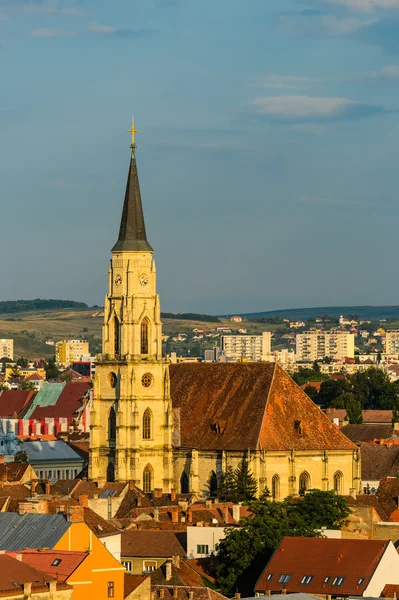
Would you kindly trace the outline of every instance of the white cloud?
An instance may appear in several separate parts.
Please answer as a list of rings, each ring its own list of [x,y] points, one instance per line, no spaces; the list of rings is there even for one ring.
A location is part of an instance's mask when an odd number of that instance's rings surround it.
[[[394,9],[399,8],[399,0],[324,0],[331,4],[344,6],[354,11],[363,12],[370,12],[377,9]]]
[[[399,66],[391,65],[386,65],[381,70],[377,71],[373,71],[365,72],[360,74],[360,79],[367,79],[388,80],[395,81],[399,80]]]
[[[117,28],[112,26],[102,25],[96,22],[90,22],[88,25],[87,29],[92,32],[99,33],[111,34],[116,33],[117,29]]]
[[[299,76],[286,75],[282,75],[270,74],[272,75],[267,75],[258,79],[255,83],[256,86],[260,87],[276,89],[295,89],[300,88],[305,86],[312,81],[310,78]]]
[[[70,37],[73,37],[75,34],[71,32],[56,29],[52,28],[39,28],[41,29],[36,29],[32,31],[30,35],[33,37],[44,38]]]
[[[358,104],[344,98],[319,97],[301,96],[275,96],[273,97],[258,97],[253,100],[252,104],[257,107],[258,113],[275,117],[294,120],[296,119],[319,118],[335,116],[342,114],[349,106]]]

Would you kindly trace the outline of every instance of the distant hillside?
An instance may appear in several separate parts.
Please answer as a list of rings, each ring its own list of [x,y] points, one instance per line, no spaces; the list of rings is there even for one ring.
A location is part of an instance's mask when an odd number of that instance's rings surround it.
[[[62,309],[79,308],[88,308],[87,304],[81,302],[77,302],[69,300],[65,300],[51,299],[47,300],[43,299],[36,299],[32,300],[2,301],[0,301],[0,314],[4,314],[26,312],[36,310]]]
[[[172,313],[162,312],[161,315],[162,318],[171,319],[184,320],[204,322],[213,323],[219,323],[221,322],[218,317],[209,315],[193,313]]]
[[[399,320],[399,305],[389,305],[387,306],[347,306],[321,307],[290,309],[285,309],[254,313],[248,313],[239,315],[248,318],[272,318],[278,316],[292,320],[299,320],[328,315],[334,317],[338,317],[341,315],[357,315],[359,319],[377,321],[381,319],[392,319]]]

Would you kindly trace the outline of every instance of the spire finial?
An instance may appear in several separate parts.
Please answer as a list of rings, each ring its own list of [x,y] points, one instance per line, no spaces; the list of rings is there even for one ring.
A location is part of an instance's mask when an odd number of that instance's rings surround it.
[[[130,130],[127,131],[130,133],[131,133],[131,139],[132,139],[131,143],[131,147],[134,152],[135,146],[135,133],[139,132],[139,130],[136,130],[134,124],[134,116],[132,116],[132,125]]]

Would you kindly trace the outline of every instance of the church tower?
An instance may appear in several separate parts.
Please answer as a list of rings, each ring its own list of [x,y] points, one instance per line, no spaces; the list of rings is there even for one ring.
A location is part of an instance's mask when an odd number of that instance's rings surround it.
[[[134,136],[137,131],[132,124],[131,156],[118,240],[113,247],[108,278],[108,292],[105,298],[102,349],[102,354],[96,363],[91,423],[89,477],[94,480],[121,481],[133,480],[136,485],[147,492],[160,487],[166,492],[173,488],[173,464],[172,443],[173,417],[170,392],[168,362],[162,358],[162,326],[160,318],[160,302],[156,290],[156,272],[152,248],[147,240],[138,176],[135,152],[136,148]]]

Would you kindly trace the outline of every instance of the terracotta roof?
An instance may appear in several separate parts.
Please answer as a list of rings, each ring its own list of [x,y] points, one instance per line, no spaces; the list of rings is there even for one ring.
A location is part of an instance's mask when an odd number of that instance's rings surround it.
[[[204,584],[200,575],[182,560],[177,561],[173,560],[174,561],[168,561],[170,564],[171,577],[167,580],[167,563],[165,563],[160,567],[151,573],[151,585],[156,586],[190,586],[203,587]]]
[[[72,480],[64,479],[60,479],[50,486],[50,492],[52,495],[63,496],[69,496],[76,486],[80,485],[80,480],[76,479]]]
[[[0,498],[5,498],[9,499],[7,506],[7,512],[18,512],[19,502],[23,501],[31,496],[31,492],[29,490],[25,485],[21,484],[15,485],[0,485]]]
[[[255,592],[264,592],[268,590],[279,592],[284,588],[289,593],[301,592],[305,591],[310,594],[331,595],[346,595],[362,596],[390,541],[385,541],[349,539],[307,538],[297,537],[285,537],[282,541],[265,568],[255,586]],[[301,583],[305,575],[312,576],[311,581],[307,584]],[[287,582],[278,582],[283,574],[291,576]],[[344,578],[342,585],[333,584],[335,578]],[[268,580],[269,575],[273,576]]]
[[[23,587],[24,583],[32,583],[32,592],[36,593],[45,591],[49,592],[49,583],[55,579],[26,564],[3,553],[0,557],[0,594],[9,596],[18,595],[22,595]],[[72,589],[63,583],[57,583],[57,589]]]
[[[285,372],[275,363],[183,363],[170,366],[171,393],[175,415],[180,415],[180,447],[193,447],[199,450],[241,450],[253,449],[276,450],[354,450],[354,444],[339,432],[326,416]]]
[[[399,487],[399,478],[395,477],[386,477],[381,479],[376,494],[377,499],[383,507],[384,511],[384,515],[381,515],[385,521],[388,521],[391,514],[398,509]]]
[[[0,417],[12,417],[19,414],[22,410],[31,400],[35,395],[35,391],[29,390],[8,390],[0,393]]]
[[[23,477],[30,466],[28,463],[8,463],[4,464],[0,464],[0,480],[10,482],[20,482]]]
[[[399,585],[391,584],[387,584],[384,588],[380,596],[380,597],[387,598],[397,598],[399,595]]]
[[[180,586],[175,586],[171,587],[167,586],[152,586],[153,596],[154,600],[161,598],[165,600],[188,600],[191,592],[193,600],[226,600],[226,597],[208,587]]]
[[[125,572],[124,575],[124,599],[129,595],[147,579],[150,577],[147,575],[137,575],[130,573]]]
[[[78,410],[83,406],[83,398],[92,387],[91,383],[85,382],[69,382],[66,383],[54,405],[40,406],[36,406],[29,418],[34,419],[39,419],[43,417],[73,417]]]
[[[217,564],[215,557],[205,557],[207,558],[190,559],[186,559],[185,562],[203,578],[210,580],[211,582],[215,582],[215,571]]]
[[[321,384],[324,383],[321,381],[311,381],[307,382],[300,387],[304,390],[308,387],[310,387],[314,388],[318,391],[320,391]]]
[[[391,424],[350,424],[342,427],[341,432],[349,438],[353,442],[357,444],[361,442],[371,442],[375,440],[388,439],[393,435],[394,429]]]
[[[83,561],[90,554],[87,552],[83,552],[59,550],[41,550],[36,549],[32,550],[23,550],[18,553],[22,558],[22,562],[27,564],[60,581],[65,581],[70,577],[73,572]],[[7,553],[15,556],[17,553]],[[53,565],[54,561],[56,561],[57,565]]]
[[[82,479],[74,490],[71,496],[78,498],[82,494],[88,495],[89,499],[93,499],[94,497],[98,495],[98,489],[97,485],[93,482]]]
[[[44,381],[43,377],[40,374],[36,373],[32,373],[32,374],[26,377],[25,376],[25,381]]]
[[[123,531],[121,537],[121,557],[159,557],[186,556],[186,533],[177,533],[166,531],[146,531],[131,530],[127,531]]]
[[[96,535],[98,537],[102,537],[119,534],[121,533],[117,528],[99,515],[90,508],[84,507],[84,521],[88,526]]]
[[[86,460],[90,459],[89,458],[89,441],[85,441],[81,440],[77,441],[73,440],[68,440],[68,444],[83,458]]]
[[[352,496],[345,496],[348,502],[348,506],[353,509],[366,507],[373,508],[377,513],[380,518],[380,520],[385,521],[389,520],[390,513],[387,513],[386,509],[379,499],[375,494],[358,494],[355,500]]]
[[[374,444],[360,443],[361,460],[362,480],[376,480],[378,481],[385,477],[396,476],[399,472],[399,445],[387,446],[383,444]]]

